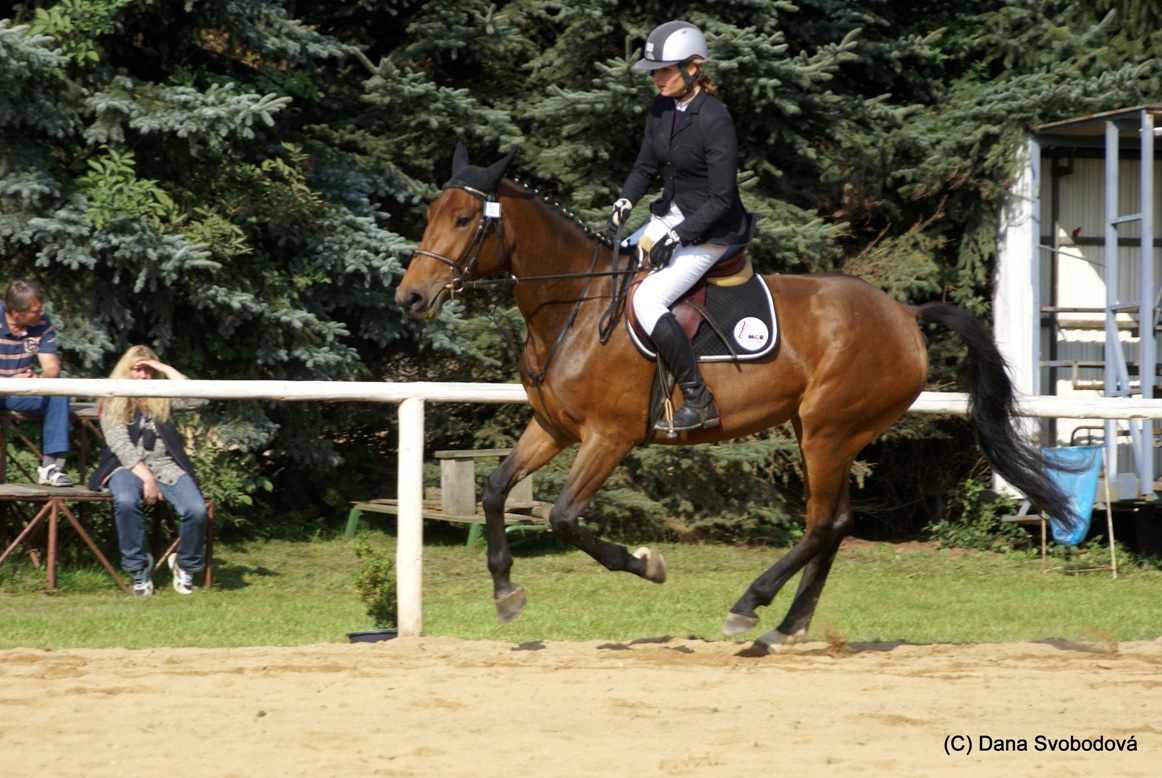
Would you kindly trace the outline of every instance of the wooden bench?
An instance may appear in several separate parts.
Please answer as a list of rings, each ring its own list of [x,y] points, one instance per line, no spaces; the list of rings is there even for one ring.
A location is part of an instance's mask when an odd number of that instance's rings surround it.
[[[1,484],[0,489],[0,502],[23,502],[36,504],[41,506],[35,515],[0,555],[0,566],[4,563],[17,546],[24,542],[40,524],[47,523],[47,588],[49,592],[56,592],[56,567],[60,518],[62,514],[120,588],[128,595],[131,591],[86,530],[83,523],[69,507],[70,503],[112,503],[112,494],[107,491],[93,491],[83,486],[57,487],[28,484]],[[210,589],[213,579],[213,530],[215,511],[214,498],[207,498],[208,522],[205,545],[204,588]],[[164,552],[156,556],[154,572],[165,565],[167,557],[176,550],[180,538],[175,538]],[[159,537],[162,520],[158,509],[165,509],[164,503],[153,510],[153,537]]]
[[[0,413],[0,484],[6,483],[10,457],[9,444],[19,442],[34,455],[39,465],[41,457],[41,451],[27,434],[18,426],[18,422],[26,421],[42,423],[43,415],[2,409]],[[78,466],[82,480],[86,477],[91,445],[90,435],[97,435],[96,445],[100,449],[100,432],[97,423],[98,416],[97,402],[73,401],[69,405],[70,420],[76,422],[79,428]],[[29,481],[36,482],[35,470],[27,471],[16,462],[17,467]]]
[[[483,458],[501,459],[511,453],[511,448],[473,450],[447,450],[435,452],[435,458],[440,461],[441,480],[438,500],[423,500],[422,518],[470,525],[467,546],[471,547],[482,537],[485,517],[476,495],[476,461]],[[514,486],[509,495],[505,508],[506,533],[549,530],[548,518],[553,504],[534,500],[531,475]],[[374,499],[353,502],[349,513],[344,536],[352,538],[362,521],[361,516],[365,513],[399,514],[398,499]]]
[[[46,558],[48,592],[56,592],[56,567],[60,516],[64,517],[122,590],[130,594],[128,587],[84,527],[84,515],[78,517],[69,504],[111,504],[112,496],[107,490],[93,491],[82,485],[55,487],[36,484],[36,471],[28,472],[23,468],[18,468],[31,483],[8,483],[6,479],[10,444],[22,443],[40,461],[41,451],[17,424],[24,421],[40,423],[42,415],[0,409],[0,543],[8,543],[0,557],[0,566],[5,562],[17,546],[29,539],[38,526],[45,523],[47,531]],[[70,419],[79,422],[81,429],[78,466],[82,480],[86,478],[90,453],[90,433],[96,436],[96,444],[100,446],[100,431],[97,425],[97,403],[73,401],[70,405]],[[205,570],[204,587],[210,589],[213,579],[213,538],[215,507],[213,498],[206,498],[208,521],[205,550]],[[8,544],[9,508],[16,509],[21,502],[38,506],[37,513],[29,520],[26,512],[18,511],[25,520],[23,527],[12,541]],[[153,538],[159,537],[164,513],[169,507],[160,502],[152,511]],[[167,557],[176,550],[179,540],[175,538],[164,553],[155,555],[155,572],[165,565]]]

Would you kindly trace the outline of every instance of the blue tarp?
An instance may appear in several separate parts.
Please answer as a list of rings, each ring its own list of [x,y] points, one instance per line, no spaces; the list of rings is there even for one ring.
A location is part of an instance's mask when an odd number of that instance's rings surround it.
[[[1066,546],[1075,546],[1085,538],[1090,526],[1102,461],[1103,446],[1081,446],[1045,449],[1044,453],[1049,466],[1048,475],[1069,497],[1075,512],[1081,521],[1072,533],[1057,519],[1049,517],[1051,534],[1055,543]],[[1055,464],[1077,472],[1052,469]]]

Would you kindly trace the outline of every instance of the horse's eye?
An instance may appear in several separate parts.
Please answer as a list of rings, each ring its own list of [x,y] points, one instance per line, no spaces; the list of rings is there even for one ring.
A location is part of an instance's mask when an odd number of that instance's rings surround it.
[[[457,217],[455,221],[455,226],[460,229],[469,225],[471,221],[470,216],[462,215]]]

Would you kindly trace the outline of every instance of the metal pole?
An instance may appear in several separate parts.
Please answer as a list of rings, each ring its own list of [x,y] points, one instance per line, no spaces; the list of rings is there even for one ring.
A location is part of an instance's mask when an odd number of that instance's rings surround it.
[[[1139,308],[1140,342],[1139,369],[1142,399],[1154,398],[1157,358],[1155,342],[1155,287],[1153,253],[1154,235],[1154,117],[1144,108],[1141,112],[1140,195],[1141,226],[1140,231],[1140,299]],[[1143,426],[1143,433],[1138,440],[1139,494],[1150,500],[1154,500],[1154,423],[1148,420]]]
[[[1104,320],[1106,339],[1104,361],[1104,393],[1106,397],[1118,396],[1117,352],[1120,347],[1116,320],[1118,254],[1117,220],[1119,216],[1118,189],[1119,141],[1117,125],[1108,120],[1105,125],[1105,191],[1104,195],[1105,217],[1103,244],[1104,276],[1106,288],[1106,308]],[[1117,424],[1112,420],[1105,421],[1106,466],[1106,480],[1112,482],[1117,473]]]

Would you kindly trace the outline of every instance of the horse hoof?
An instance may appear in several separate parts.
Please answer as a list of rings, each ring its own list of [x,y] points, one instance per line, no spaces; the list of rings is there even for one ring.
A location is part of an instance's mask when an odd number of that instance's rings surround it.
[[[802,642],[805,635],[805,630],[801,630],[791,634],[783,633],[777,629],[761,635],[757,640],[762,642],[771,647],[782,645],[791,646]]]
[[[738,652],[736,656],[745,657],[760,657],[767,656],[773,653],[781,646],[788,646],[793,645],[801,641],[803,636],[802,632],[790,635],[781,632],[776,629],[764,634],[757,638],[751,646]]]
[[[632,553],[635,558],[646,560],[646,569],[642,577],[650,581],[660,584],[664,583],[667,577],[665,563],[661,554],[653,551],[647,547],[642,546]]]
[[[501,624],[510,622],[521,614],[526,604],[526,600],[523,587],[516,586],[513,590],[502,596],[494,599],[498,618]]]
[[[749,646],[737,652],[735,656],[747,658],[755,658],[768,656],[771,652],[771,647],[761,641],[757,640]]]
[[[729,635],[739,634],[750,630],[756,627],[758,622],[758,616],[746,616],[733,612],[728,612],[723,627],[724,634]]]

